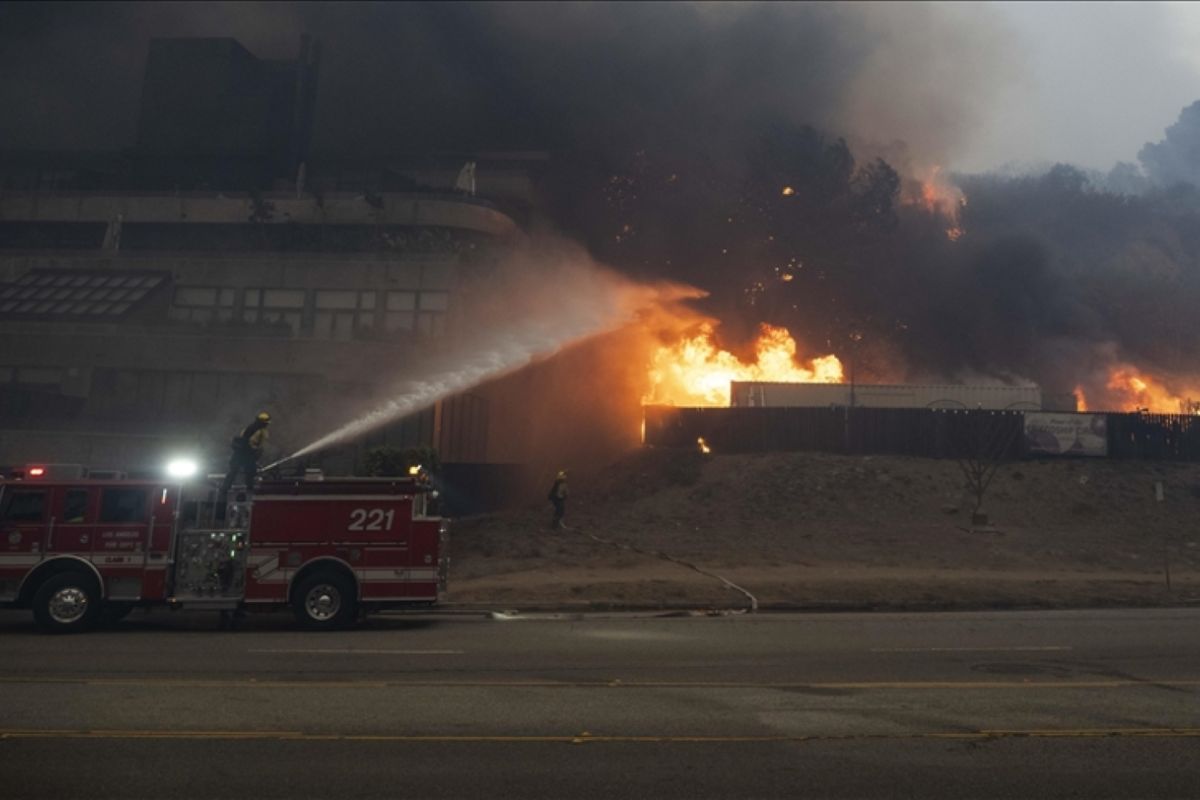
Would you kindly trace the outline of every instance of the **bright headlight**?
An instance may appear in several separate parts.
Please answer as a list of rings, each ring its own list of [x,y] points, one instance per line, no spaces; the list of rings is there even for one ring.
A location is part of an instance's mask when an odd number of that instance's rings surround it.
[[[195,475],[198,470],[198,465],[195,460],[187,458],[177,458],[168,462],[166,466],[166,471],[169,476],[176,479],[186,479]]]

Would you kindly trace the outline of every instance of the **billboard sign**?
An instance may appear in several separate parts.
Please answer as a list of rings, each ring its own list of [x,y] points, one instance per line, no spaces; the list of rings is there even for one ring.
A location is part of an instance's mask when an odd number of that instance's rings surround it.
[[[1107,416],[1102,414],[1037,412],[1025,412],[1024,419],[1026,448],[1028,453],[1042,455],[1058,455],[1107,457]]]

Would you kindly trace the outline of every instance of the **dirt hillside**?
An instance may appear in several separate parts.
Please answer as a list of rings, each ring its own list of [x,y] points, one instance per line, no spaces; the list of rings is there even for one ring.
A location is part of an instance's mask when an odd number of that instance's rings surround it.
[[[571,479],[566,531],[549,531],[550,505],[539,497],[519,511],[457,522],[452,538],[451,601],[520,607],[578,603],[596,606],[669,607],[743,607],[750,599],[714,577],[653,554],[664,553],[741,586],[764,606],[861,608],[1059,606],[1180,603],[1200,599],[1200,465],[1097,460],[1025,461],[1002,465],[983,503],[989,524],[973,526],[962,474],[955,461],[877,456],[857,457],[810,453],[703,456],[692,451],[646,450],[628,457],[596,477]],[[1156,483],[1163,484],[1163,500],[1156,499]]]

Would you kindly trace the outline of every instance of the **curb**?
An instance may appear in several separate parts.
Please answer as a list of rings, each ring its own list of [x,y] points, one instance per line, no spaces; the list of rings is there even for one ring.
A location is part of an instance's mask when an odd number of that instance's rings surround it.
[[[599,613],[650,614],[658,616],[742,616],[749,613],[913,613],[1015,611],[1057,611],[1143,609],[1179,609],[1200,608],[1200,598],[1185,598],[1167,602],[1152,601],[1138,602],[1123,601],[1066,603],[1027,602],[981,603],[956,602],[900,603],[778,603],[760,604],[754,612],[741,608],[721,608],[707,605],[678,603],[649,605],[600,602],[577,602],[513,604],[509,601],[492,604],[479,602],[465,603],[443,603],[433,609],[422,612],[399,611],[398,614],[427,613],[450,615],[510,615],[528,613],[574,614]]]

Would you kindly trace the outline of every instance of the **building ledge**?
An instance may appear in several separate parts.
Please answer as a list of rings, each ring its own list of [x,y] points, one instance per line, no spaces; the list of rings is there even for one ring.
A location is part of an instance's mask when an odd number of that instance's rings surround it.
[[[428,226],[467,230],[503,238],[519,231],[516,222],[489,202],[466,195],[446,193],[386,193],[375,195],[344,193],[316,196],[290,193],[267,193],[254,197],[245,194],[151,193],[76,193],[50,196],[24,193],[0,196],[0,222],[27,222],[110,223],[120,218],[123,224],[154,223],[165,224],[283,224]]]

